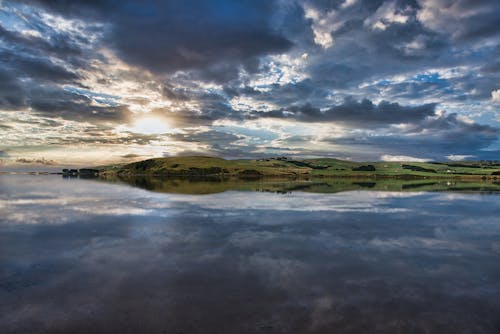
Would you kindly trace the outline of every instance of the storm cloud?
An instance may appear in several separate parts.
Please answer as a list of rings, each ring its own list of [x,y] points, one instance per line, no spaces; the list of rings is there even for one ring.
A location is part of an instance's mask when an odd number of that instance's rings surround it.
[[[279,110],[266,113],[260,113],[259,116],[277,118],[292,119],[305,122],[337,122],[360,127],[384,126],[392,124],[419,122],[427,117],[435,114],[435,104],[428,104],[414,107],[408,106],[402,106],[397,103],[391,103],[384,100],[377,105],[367,99],[358,102],[348,98],[341,104],[329,108],[325,110],[321,110],[308,104],[302,106]]]
[[[349,157],[355,159],[376,159],[384,155],[403,155],[437,160],[460,156],[498,160],[500,117],[498,98],[500,75],[498,60],[500,55],[499,2],[492,0],[469,1],[461,0],[355,0],[231,1],[227,0],[141,1],[55,1],[38,0],[34,1],[3,1],[0,17],[0,150],[11,152],[5,159],[32,159],[28,154],[36,152],[36,158],[50,146],[55,149],[43,155],[52,160],[64,159],[73,145],[80,145],[98,157],[110,155],[119,159],[195,153],[235,157],[256,157],[272,155]]]
[[[104,22],[110,26],[105,39],[110,43],[124,60],[155,72],[169,72],[193,68],[206,69],[205,76],[221,75],[216,68],[210,65],[219,64],[241,65],[248,69],[252,67],[256,57],[268,54],[284,52],[293,44],[271,25],[271,19],[276,5],[275,1],[260,0],[256,1],[250,0],[239,1],[221,0],[214,1],[202,0],[184,0],[163,2],[155,1],[129,2],[103,1],[92,2],[84,1],[36,1],[41,5],[60,14]]]

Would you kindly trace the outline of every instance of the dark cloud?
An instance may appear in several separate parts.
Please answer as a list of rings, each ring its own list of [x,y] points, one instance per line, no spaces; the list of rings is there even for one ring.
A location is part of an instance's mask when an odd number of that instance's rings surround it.
[[[480,70],[482,74],[499,73],[500,73],[500,61],[496,61],[496,62],[486,64],[483,66],[482,66],[481,70]]]
[[[419,17],[423,24],[430,29],[437,30],[441,33],[447,33],[453,36],[454,39],[463,42],[470,42],[494,36],[499,34],[498,26],[500,23],[499,17],[500,11],[500,7],[497,0],[481,0],[477,1],[459,0],[421,0],[420,5],[422,9]]]
[[[180,127],[186,127],[204,125],[211,125],[215,120],[226,119],[234,119],[243,120],[243,115],[237,111],[233,110],[225,96],[217,93],[207,92],[190,92],[176,91],[169,88],[163,88],[163,94],[172,96],[180,101],[190,100],[194,100],[200,105],[199,109],[194,109],[184,108],[180,110],[173,111],[169,108],[158,108],[151,111],[149,115],[156,115],[168,118],[173,125]]]
[[[69,83],[78,80],[79,76],[66,68],[56,64],[47,58],[41,58],[33,56],[25,56],[21,54],[17,54],[10,52],[0,52],[0,62],[14,75],[18,78],[29,78],[33,80],[38,80],[42,82],[61,83]]]
[[[424,131],[432,131],[436,133],[441,134],[451,131],[457,138],[462,137],[471,135],[472,136],[480,135],[494,139],[500,133],[500,129],[487,125],[477,124],[475,122],[460,118],[460,116],[455,113],[444,115],[434,118],[427,118],[407,129],[407,133],[420,133]]]
[[[35,26],[42,35],[42,33],[49,39],[45,39],[39,36],[28,35],[24,35],[14,31],[8,30],[4,27],[0,25],[0,39],[14,46],[17,52],[33,52],[45,55],[50,54],[50,55],[59,56],[63,55],[67,58],[81,55],[82,51],[80,43],[89,43],[90,41],[83,36],[79,36],[77,41],[73,36],[56,31],[50,28],[38,21]]]
[[[197,150],[190,149],[179,152],[179,155],[205,155],[218,156],[228,158],[260,158],[264,157],[275,156],[277,153],[263,152],[258,141],[254,141],[250,134],[247,135],[225,132],[223,127],[221,131],[215,130],[199,131],[195,130],[187,131],[181,134],[173,134],[169,135],[169,139],[173,141],[192,143],[197,143],[201,147]],[[171,154],[165,153],[165,157]],[[269,147],[265,150],[272,150]],[[278,151],[287,151],[285,149]]]
[[[270,25],[275,2],[265,0],[247,0],[241,1],[219,0],[215,1],[201,0],[167,1],[166,2],[150,1],[137,2],[133,1],[118,2],[114,1],[36,1],[48,9],[62,14],[104,22],[110,26],[107,38],[110,43],[124,60],[156,72],[169,72],[186,69],[205,69],[201,75],[220,80],[234,77],[235,66],[252,62],[254,58],[262,55],[283,52],[289,49],[292,44]],[[211,67],[215,64],[224,64],[222,72],[219,67]]]
[[[97,130],[92,131],[86,131],[81,133],[77,133],[72,136],[67,136],[63,137],[57,136],[47,136],[46,141],[55,145],[76,145],[80,144],[87,145],[101,145],[99,144],[108,145],[149,145],[154,141],[162,138],[158,135],[150,135],[127,132],[118,136],[111,131]]]
[[[330,93],[330,90],[318,85],[310,79],[305,79],[298,82],[289,83],[281,85],[276,84],[270,85],[269,89],[265,91],[258,90],[254,87],[248,86],[226,86],[225,91],[229,98],[238,97],[250,97],[255,100],[260,102],[271,103],[278,105],[292,105],[297,103],[297,101],[307,101],[323,103]]]
[[[244,137],[223,132],[215,131],[205,131],[203,132],[191,132],[179,134],[173,134],[169,136],[171,139],[180,141],[191,142],[206,143],[208,142],[214,145],[227,145],[235,141],[243,138]]]
[[[57,163],[53,160],[49,160],[44,158],[35,159],[27,158],[19,158],[15,160],[16,163],[25,164],[30,164],[49,165],[53,165]]]
[[[358,1],[350,7],[342,9],[342,2],[332,1],[316,1],[307,3],[325,17],[333,11],[338,12],[331,24],[332,46],[326,49],[310,53],[310,63],[306,71],[316,87],[327,88],[356,91],[362,83],[389,78],[394,75],[428,70],[430,68],[451,68],[460,66],[471,67],[484,64],[486,59],[498,59],[498,50],[495,56],[495,45],[498,49],[498,40],[491,34],[474,35],[467,43],[458,42],[455,34],[462,30],[472,31],[481,30],[482,23],[497,26],[500,8],[497,1],[452,1],[445,0],[435,2],[429,1]],[[412,86],[420,96],[425,95],[427,86]],[[385,90],[379,89],[369,92],[364,88],[370,99]],[[389,8],[385,18],[376,15],[381,8]],[[472,52],[469,42],[480,43],[473,47],[482,49],[478,52]],[[482,75],[498,83],[498,78],[492,77],[491,71]],[[384,23],[381,28],[373,28],[378,19]],[[481,77],[466,78],[471,85]],[[394,21],[394,15],[401,15],[398,21]],[[314,21],[310,20],[311,30],[314,30]],[[496,24],[490,23],[496,15]],[[489,37],[488,44],[481,39]],[[392,9],[388,4],[395,4]]]
[[[123,155],[119,156],[123,158],[130,159],[144,157],[144,155],[135,154],[131,153]]]
[[[0,108],[10,110],[15,110],[31,108],[34,113],[48,117],[60,117],[64,119],[94,122],[97,121],[123,121],[128,118],[129,112],[127,106],[97,106],[93,105],[93,101],[88,97],[63,90],[61,87],[54,85],[36,85],[32,83],[25,83],[11,76],[9,72],[2,72],[0,69],[0,79],[4,78],[6,80],[0,82]]]
[[[261,117],[268,117],[299,120],[305,122],[337,122],[347,124],[353,126],[365,127],[382,126],[391,124],[408,123],[417,122],[435,114],[435,104],[427,104],[419,106],[402,106],[397,103],[392,103],[383,101],[376,105],[371,100],[365,99],[359,102],[348,98],[342,104],[331,107],[326,110],[321,110],[308,104],[301,106],[293,106],[289,108],[275,111],[257,113]]]
[[[214,155],[228,157],[235,157],[248,156],[253,149],[256,149],[250,145],[246,145],[243,149],[234,144],[235,142],[244,138],[243,136],[214,130],[200,132],[196,131],[191,131],[181,134],[173,134],[169,136],[172,140],[183,142],[197,143],[206,147],[204,153]],[[182,155],[188,155],[195,152],[185,151]]]
[[[162,95],[172,101],[178,102],[181,101],[187,101],[191,99],[190,94],[190,92],[183,88],[178,88],[173,85],[169,83],[164,83],[161,88],[161,91]]]
[[[96,106],[89,97],[71,92],[64,89],[60,84],[71,83],[78,85],[79,76],[73,72],[46,59],[4,53],[0,52],[0,59],[2,63],[0,67],[0,109],[17,110],[31,108],[33,112],[50,117],[59,117],[72,120],[91,121],[105,120],[114,121],[127,119],[128,109],[124,106]]]
[[[309,123],[335,123],[346,127],[346,131],[370,132],[370,137],[332,138],[333,143],[371,154],[387,152],[404,155],[435,156],[448,154],[486,156],[498,150],[498,108],[492,101],[492,92],[500,89],[498,22],[500,5],[494,0],[361,0],[350,2],[340,0],[254,1],[250,0],[92,1],[3,1],[4,14],[0,19],[0,111],[29,110],[32,117],[0,125],[0,129],[12,130],[17,122],[44,130],[64,126],[62,119],[95,124],[75,133],[39,139],[51,144],[72,145],[147,145],[166,139],[188,144],[189,149],[198,144],[214,155],[241,157],[284,151],[290,154],[308,153],[287,146],[306,146],[315,136],[272,132],[280,138],[259,135],[245,128],[245,121],[270,118]],[[165,119],[171,127],[187,128],[174,135],[143,135],[106,128],[102,124],[131,124],[136,116],[128,105],[150,110],[149,116]],[[210,128],[218,119],[242,123],[238,130]],[[120,97],[115,91],[120,81],[131,83]],[[114,55],[130,66],[114,66]],[[161,95],[158,105],[150,98],[156,93]],[[113,85],[113,94],[99,88]],[[449,114],[436,113],[437,104]],[[461,115],[468,115],[474,122],[465,120]],[[405,128],[392,126],[405,123]]]
[[[346,137],[325,139],[328,143],[366,150],[367,154],[377,159],[386,152],[395,155],[413,156],[439,160],[448,155],[469,155],[481,159],[498,159],[494,152],[486,149],[497,140],[500,133],[500,129],[491,126],[478,124],[460,119],[455,113],[428,118],[401,131],[396,130],[391,134],[383,134],[366,136]]]
[[[91,99],[82,95],[62,90],[58,87],[40,87],[30,90],[30,106],[37,112],[44,115],[49,115],[53,117],[60,117],[67,119],[85,121],[123,121],[127,119],[129,112],[127,106],[94,106]]]
[[[351,88],[374,76],[389,75],[403,71],[407,71],[438,60],[440,53],[446,45],[446,38],[422,26],[416,18],[418,7],[414,1],[385,2],[379,1],[358,1],[353,5],[347,8],[341,8],[344,2],[320,1],[308,2],[321,16],[336,11],[335,19],[331,19],[329,30],[321,31],[325,33],[330,32],[332,39],[332,46],[311,55],[311,63],[307,70],[311,79],[318,85],[341,89]],[[382,18],[377,17],[377,11],[389,3],[394,3],[394,9],[397,13],[406,17],[406,23],[389,22]],[[379,19],[386,23],[384,29],[376,29],[372,27]],[[311,30],[315,29],[314,20],[310,20]],[[412,43],[416,46],[412,49],[408,48]]]
[[[126,106],[97,105],[89,97],[65,90],[64,85],[80,87],[80,82],[83,78],[73,66],[77,65],[82,69],[87,69],[90,59],[85,59],[88,55],[84,49],[87,38],[56,31],[45,24],[39,16],[31,12],[28,17],[32,20],[29,22],[38,34],[24,34],[14,31],[8,30],[0,24],[0,38],[3,43],[0,46],[0,109],[9,110],[15,110],[30,109],[35,114],[48,117],[91,122],[108,121],[122,121],[127,119],[128,111]],[[56,124],[38,124],[44,127],[54,126]]]
[[[11,72],[4,68],[0,67],[0,108],[9,110],[16,109],[23,107],[27,104],[26,97],[23,88],[16,78]]]

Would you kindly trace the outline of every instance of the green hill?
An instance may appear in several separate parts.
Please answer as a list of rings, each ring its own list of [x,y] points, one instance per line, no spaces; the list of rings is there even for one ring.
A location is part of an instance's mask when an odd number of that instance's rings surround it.
[[[296,160],[284,157],[265,159],[228,160],[216,157],[194,156],[178,157],[156,158],[122,165],[99,167],[100,175],[119,175],[124,176],[141,175],[187,177],[235,177],[245,179],[255,179],[265,177],[303,178],[315,177],[368,178],[396,178],[407,179],[426,178],[495,179],[500,178],[500,162],[476,162],[470,161],[457,163],[433,162],[356,162],[327,158]]]

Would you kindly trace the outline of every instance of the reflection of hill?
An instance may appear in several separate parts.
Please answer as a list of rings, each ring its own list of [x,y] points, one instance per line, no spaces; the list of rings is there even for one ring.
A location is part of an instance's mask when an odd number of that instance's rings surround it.
[[[144,176],[111,176],[100,179],[104,181],[125,183],[132,186],[152,191],[166,193],[195,194],[206,194],[217,193],[234,190],[241,191],[255,191],[285,193],[297,191],[319,193],[334,193],[346,191],[361,190],[390,191],[466,191],[489,192],[500,192],[500,182],[477,181],[473,182],[456,180],[450,181],[440,179],[412,180],[388,179],[377,180],[355,179],[324,179],[296,180],[263,179],[253,180],[243,180],[235,178],[171,178]]]

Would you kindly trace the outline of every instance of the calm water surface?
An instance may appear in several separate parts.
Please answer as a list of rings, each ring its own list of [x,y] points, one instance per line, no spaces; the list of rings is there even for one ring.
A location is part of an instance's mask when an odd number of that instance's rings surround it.
[[[480,193],[356,191],[326,194],[295,191],[283,193],[247,191],[230,191],[201,195],[157,193],[125,185],[85,180],[65,180],[58,176],[0,175],[0,333],[472,333],[500,333],[500,195]]]

